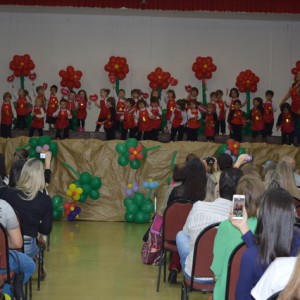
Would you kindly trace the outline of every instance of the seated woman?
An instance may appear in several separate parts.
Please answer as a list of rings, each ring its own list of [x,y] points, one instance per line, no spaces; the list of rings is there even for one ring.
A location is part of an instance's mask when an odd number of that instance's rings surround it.
[[[20,216],[21,223],[24,237],[24,252],[30,257],[35,258],[38,252],[38,248],[36,240],[38,233],[49,235],[52,228],[52,203],[51,198],[42,192],[45,186],[44,170],[42,162],[37,159],[29,159],[24,165],[15,188],[5,187],[0,189],[0,198],[6,200]]]
[[[259,207],[257,221],[257,227],[255,235],[255,241],[253,235],[249,228],[247,214],[246,210],[244,210],[244,218],[241,220],[231,219],[232,224],[238,228],[243,235],[242,237],[248,248],[245,252],[242,257],[236,292],[236,299],[247,300],[253,299],[251,296],[251,291],[272,261],[278,257],[288,257],[297,255],[300,247],[300,233],[294,226],[295,214],[293,200],[292,196],[285,189],[279,188],[277,189],[268,189],[262,196],[261,203]]]
[[[242,243],[241,232],[231,224],[230,220],[224,220],[219,227],[214,242],[214,256],[211,268],[215,276],[216,282],[213,293],[214,297],[214,300],[221,300],[225,299],[227,272],[228,261],[231,254],[235,247],[241,243]],[[265,186],[260,178],[249,175],[244,175],[239,181],[236,191],[237,194],[245,195],[245,206],[248,217],[248,225],[252,232],[255,232],[257,221],[256,214],[260,203],[261,197],[265,190]]]

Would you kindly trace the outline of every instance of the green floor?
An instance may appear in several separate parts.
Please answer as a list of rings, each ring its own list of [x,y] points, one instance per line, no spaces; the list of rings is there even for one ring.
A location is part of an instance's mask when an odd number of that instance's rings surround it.
[[[158,299],[162,300],[171,299],[180,299],[180,286],[181,277],[179,277],[178,284],[173,285],[162,283],[160,292],[156,293],[157,267],[141,264],[140,253],[142,237],[149,225],[143,225],[109,222],[81,222],[71,223],[64,221],[55,221],[51,235],[50,251],[46,253],[45,259],[47,271],[47,279],[42,283],[40,292],[36,290],[37,283],[34,275],[33,286],[33,300],[48,300],[52,299],[61,300],[103,299],[108,300],[123,299],[127,300],[142,299]],[[207,296],[196,292],[191,294],[190,299],[207,299]]]

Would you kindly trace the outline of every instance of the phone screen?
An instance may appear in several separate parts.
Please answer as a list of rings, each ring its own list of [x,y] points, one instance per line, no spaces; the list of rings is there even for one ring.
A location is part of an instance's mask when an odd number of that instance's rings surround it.
[[[46,157],[46,153],[40,153],[40,157],[41,159],[45,159]]]
[[[245,204],[245,196],[243,195],[233,195],[233,199],[232,216],[233,219],[243,219],[243,208]]]

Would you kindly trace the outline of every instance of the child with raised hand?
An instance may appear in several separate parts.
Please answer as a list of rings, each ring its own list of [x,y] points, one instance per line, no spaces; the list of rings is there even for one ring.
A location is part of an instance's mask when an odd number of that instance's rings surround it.
[[[264,142],[266,141],[265,130],[265,124],[263,118],[264,111],[262,98],[258,97],[257,97],[253,99],[253,107],[250,112],[250,119],[252,122],[252,135],[251,142],[255,142],[257,136],[260,135],[262,136]]]
[[[56,130],[56,134],[55,138],[58,139],[64,139],[69,138],[69,130],[68,132],[69,124],[69,119],[73,118],[70,112],[66,107],[68,102],[66,99],[62,98],[60,101],[60,106],[53,114],[53,115],[56,119],[56,124],[55,122]]]
[[[216,112],[218,117],[218,121],[216,125],[216,134],[220,134],[219,133],[221,129],[221,134],[224,135],[226,130],[226,121],[225,123],[226,116],[226,112],[225,101],[221,98],[223,97],[223,93],[222,90],[217,90],[216,93],[217,97],[216,106]]]
[[[80,90],[79,92],[78,90],[77,107],[77,117],[76,115],[78,126],[78,131],[80,132],[84,132],[85,130],[85,122],[87,115],[87,109],[88,101],[87,94],[85,90]]]
[[[197,105],[197,102],[194,100],[190,100],[189,104],[189,108],[187,111],[187,140],[190,141],[197,141],[198,139],[198,130],[201,125],[199,121],[201,117],[201,115]]]
[[[159,106],[159,99],[155,97],[150,99],[150,106],[148,109],[150,115],[151,131],[150,136],[151,134],[150,139],[156,141],[158,140],[159,131],[161,127],[162,117],[162,111],[160,107]]]
[[[274,124],[274,112],[276,112],[277,108],[275,104],[274,104],[272,100],[274,95],[274,92],[271,90],[267,90],[265,94],[265,102],[263,103],[264,109],[263,119],[265,124],[265,135],[268,136],[272,136],[272,132]]]
[[[246,123],[246,121],[244,117],[244,113],[241,109],[241,101],[237,99],[237,100],[234,101],[234,110],[229,111],[228,120],[230,131],[230,138],[234,139],[235,141],[242,142],[242,128]]]
[[[112,97],[108,97],[106,101],[106,104],[108,109],[108,113],[105,120],[103,121],[105,133],[106,133],[106,140],[111,140],[115,139],[116,127],[116,116],[115,103],[115,99]]]
[[[45,112],[42,103],[42,99],[38,97],[37,97],[35,101],[35,104],[32,110],[32,112],[31,114],[33,118],[33,120],[32,120],[29,132],[29,136],[31,137],[33,136],[35,131],[37,130],[39,135],[39,136],[43,136],[43,132],[44,122]]]
[[[147,104],[145,100],[142,99],[138,101],[138,108],[139,108],[136,112],[135,117],[138,127],[137,140],[141,140],[141,139],[145,140],[149,140],[151,137],[151,129],[150,113],[147,108]]]
[[[171,124],[171,131],[170,140],[175,142],[175,138],[178,132],[178,141],[182,141],[186,123],[187,123],[187,114],[185,108],[185,101],[184,99],[180,99],[176,101],[176,107],[173,112],[170,120]]]
[[[278,132],[280,128],[282,133],[281,136],[281,143],[284,144],[290,145],[293,143],[294,137],[294,120],[292,115],[291,106],[289,103],[283,103],[280,107],[281,112],[279,116],[278,117],[276,125],[277,130]]]
[[[47,122],[49,126],[49,130],[53,130],[54,129],[54,125],[56,121],[57,120],[53,117],[53,113],[58,109],[58,103],[59,105],[58,99],[56,95],[58,88],[56,85],[52,85],[50,88],[50,96],[47,104],[46,119],[46,124]]]
[[[95,130],[95,132],[99,132],[101,126],[105,120],[106,120],[109,113],[109,109],[107,105],[107,99],[110,93],[110,90],[108,89],[102,88],[100,91],[100,96],[101,98],[99,103],[95,102],[95,104],[99,109],[100,107],[100,112],[98,117],[98,121],[95,123],[97,124]]]
[[[8,92],[7,92],[3,94],[3,102],[1,108],[1,137],[6,138],[10,137],[11,139],[11,130],[13,119],[16,115],[15,109],[11,103],[12,98],[12,94]]]
[[[218,119],[217,114],[214,110],[214,107],[212,103],[208,103],[207,108],[207,113],[204,114],[203,117],[205,124],[205,128],[204,133],[205,137],[206,135],[207,141],[212,141],[213,143],[215,139],[216,129],[215,131],[217,121]]]
[[[126,98],[126,105],[123,116],[121,116],[122,126],[121,138],[122,140],[126,140],[128,132],[129,130],[129,138],[135,138],[136,136],[136,130],[137,124],[135,118],[135,114],[136,110],[135,106],[135,102],[132,98],[128,98],[127,100]]]

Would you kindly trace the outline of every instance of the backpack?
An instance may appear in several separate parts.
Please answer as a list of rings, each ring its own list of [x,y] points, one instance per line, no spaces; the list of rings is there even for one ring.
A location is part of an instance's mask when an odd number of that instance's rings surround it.
[[[147,264],[158,265],[160,260],[162,244],[162,233],[163,221],[163,217],[158,215],[155,215],[152,223],[148,231],[148,237],[146,241],[145,240],[142,246],[141,253],[142,263]]]

